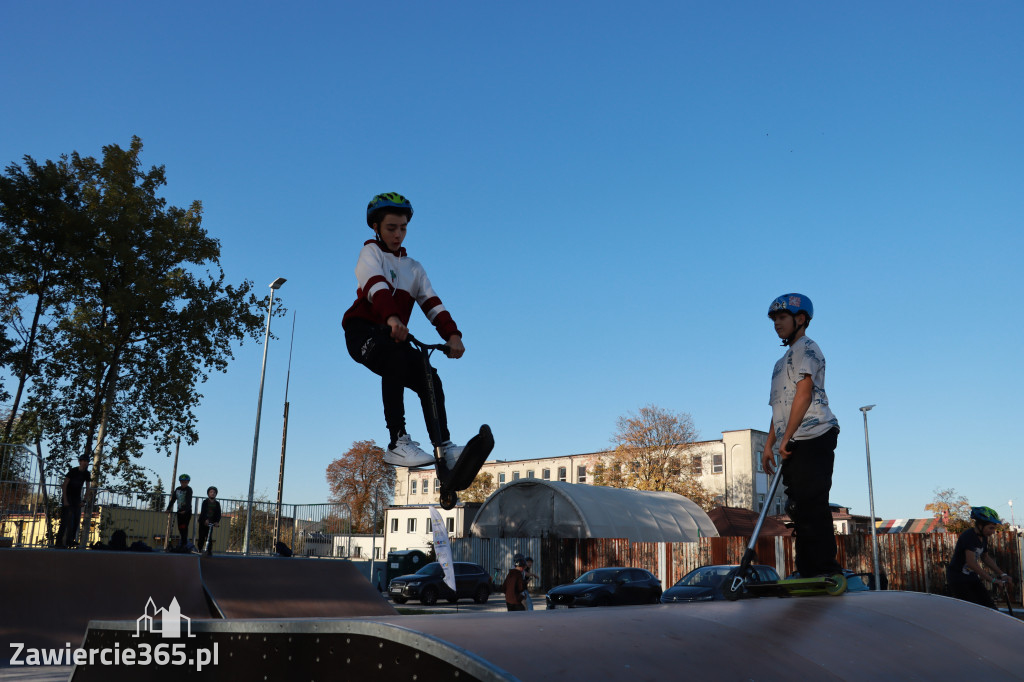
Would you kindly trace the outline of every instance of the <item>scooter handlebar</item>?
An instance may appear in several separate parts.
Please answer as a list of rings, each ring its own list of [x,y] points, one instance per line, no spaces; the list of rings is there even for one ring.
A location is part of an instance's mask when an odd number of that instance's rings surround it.
[[[406,338],[413,345],[419,349],[424,351],[433,350],[441,350],[446,356],[450,357],[451,347],[447,344],[425,344],[416,339],[410,332]]]

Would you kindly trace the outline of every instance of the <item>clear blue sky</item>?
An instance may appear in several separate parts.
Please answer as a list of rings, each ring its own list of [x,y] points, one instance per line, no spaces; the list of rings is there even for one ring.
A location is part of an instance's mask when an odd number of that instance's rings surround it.
[[[921,517],[936,488],[951,488],[1010,517],[1009,499],[1024,501],[1020,441],[1024,160],[1024,5],[1018,2],[516,2],[210,2],[0,2],[0,163],[71,153],[100,156],[102,145],[143,138],[145,165],[166,165],[170,203],[204,202],[206,229],[220,240],[227,277],[265,286],[278,276],[289,278],[280,296],[296,317],[285,502],[325,501],[324,468],[358,439],[386,440],[377,378],[347,358],[339,322],[355,295],[354,262],[365,238],[364,205],[378,191],[402,191],[417,212],[405,246],[422,262],[465,335],[467,354],[458,362],[438,357],[455,439],[463,441],[484,421],[496,433],[495,457],[513,459],[590,452],[606,448],[617,417],[648,403],[691,414],[705,440],[728,430],[767,427],[770,371],[781,351],[765,313],[772,297],[795,289],[812,297],[818,312],[809,330],[828,358],[827,391],[842,425],[832,500],[868,513],[861,405],[878,404],[870,418],[876,512],[883,517]],[[262,346],[241,347],[228,372],[203,385],[199,444],[180,456],[196,487],[216,483],[225,497],[247,491]],[[267,370],[257,489],[275,495],[291,319],[276,321]],[[410,394],[410,431],[426,445],[426,433]],[[410,326],[421,337],[437,338],[418,310]],[[171,462],[148,454],[144,462],[169,478]]]

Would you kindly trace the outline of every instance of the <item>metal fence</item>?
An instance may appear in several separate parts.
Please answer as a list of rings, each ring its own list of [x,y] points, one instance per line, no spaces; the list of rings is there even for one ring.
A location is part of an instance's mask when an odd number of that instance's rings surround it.
[[[43,484],[38,454],[24,446],[0,445],[0,542],[11,547],[53,547],[59,527],[61,504],[60,482],[64,472]],[[123,531],[127,546],[140,550],[149,549],[162,550],[167,545],[179,546],[177,520],[167,511],[171,494],[148,491],[125,493],[102,488],[96,489],[90,505],[84,508],[78,545],[107,549],[115,532]],[[280,541],[296,556],[335,556],[334,536],[350,534],[350,511],[345,504],[324,503],[320,504],[282,504],[280,510]],[[242,552],[248,505],[246,500],[218,498],[223,518],[211,533],[212,549],[218,552]],[[249,554],[275,554],[274,538],[278,520],[278,508],[275,502],[253,501]],[[197,543],[199,511],[204,495],[196,495],[193,500],[192,516],[186,535],[186,543]]]
[[[701,538],[694,543],[658,543],[632,542],[622,539],[480,538],[456,538],[451,543],[454,560],[475,562],[502,578],[512,565],[512,557],[516,552],[534,557],[533,572],[540,576],[540,584],[533,587],[542,591],[571,581],[588,570],[608,566],[629,566],[647,569],[657,575],[666,589],[688,572],[705,564],[739,564],[749,539],[740,537]],[[945,568],[956,544],[957,536],[949,533],[924,533],[920,534],[887,534],[878,536],[880,570],[886,577],[889,589],[947,594]],[[1010,596],[1014,603],[1022,603],[1022,545],[1020,536],[1012,532],[1000,532],[989,538],[989,550],[996,561],[1014,580]],[[836,536],[840,564],[858,573],[870,573],[873,569],[871,536],[866,534]],[[782,576],[795,571],[795,537],[763,537],[757,544],[758,561],[775,567]]]

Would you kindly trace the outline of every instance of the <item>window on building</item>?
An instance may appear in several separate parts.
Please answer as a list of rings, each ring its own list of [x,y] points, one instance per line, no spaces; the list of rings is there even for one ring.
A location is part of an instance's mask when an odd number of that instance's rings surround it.
[[[501,485],[505,484],[506,480],[506,473],[502,472],[498,474],[498,479],[499,485]]]
[[[762,461],[763,451],[759,450],[755,453],[756,471],[762,474],[764,471]]]
[[[424,526],[425,532],[429,533],[432,532],[433,527],[432,526],[432,519],[433,518],[429,517],[425,519],[425,523]]]
[[[558,467],[558,481],[563,482],[567,481],[567,471],[566,467]]]
[[[550,469],[543,469],[542,472],[542,479],[545,480],[550,480]]]
[[[765,495],[763,494],[758,494],[758,512],[762,511],[764,507]]]
[[[410,481],[410,494],[412,495],[416,495],[417,493],[417,481],[414,479]]]
[[[440,483],[439,479],[435,477],[434,479],[434,483],[433,487],[434,493],[438,493],[440,489]]]
[[[712,473],[717,474],[723,473],[724,469],[724,456],[720,454],[714,454],[713,457],[712,469]]]
[[[407,521],[407,533],[416,533],[416,518],[409,518]]]
[[[701,455],[694,455],[692,458],[692,464],[691,464],[694,477],[695,476],[701,476],[703,473],[703,464]]]
[[[512,476],[512,480],[515,481],[515,480],[519,480],[520,476],[520,472],[516,471],[518,472],[513,472]]]
[[[526,474],[526,478],[530,479],[534,478],[534,471],[532,470],[527,470]]]
[[[383,547],[376,547],[373,552],[375,561],[376,560],[382,559]],[[394,546],[390,551],[395,551]]]
[[[398,532],[399,522],[398,518],[393,518],[392,520],[391,527],[391,531],[394,532]]]
[[[428,495],[429,487],[429,479],[424,478],[421,482],[421,494]]]
[[[454,517],[449,517],[446,519],[447,523],[447,528],[449,533],[454,533],[454,525],[455,521]]]
[[[587,483],[586,467],[584,466],[577,466],[577,483]]]
[[[775,514],[780,516],[783,512],[783,504],[781,499],[775,499]]]

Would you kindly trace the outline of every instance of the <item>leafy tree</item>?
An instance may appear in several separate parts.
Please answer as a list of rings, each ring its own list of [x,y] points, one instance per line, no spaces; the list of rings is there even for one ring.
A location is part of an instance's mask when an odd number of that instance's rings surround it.
[[[38,373],[43,360],[38,351],[39,340],[50,330],[49,319],[63,314],[68,293],[80,280],[80,272],[76,265],[94,240],[94,226],[85,218],[72,168],[66,155],[58,162],[48,161],[41,165],[27,155],[23,160],[25,168],[11,163],[0,177],[0,222],[5,228],[0,235],[0,307],[3,317],[3,343],[0,347],[0,360],[17,380],[12,407],[3,424],[3,442],[10,442],[26,387],[31,378]]]
[[[459,498],[464,502],[483,503],[496,488],[493,475],[486,472],[478,474],[476,478],[470,486],[463,491],[459,491]]]
[[[162,478],[158,475],[157,481],[152,491],[149,496],[149,501],[148,508],[157,511],[164,511],[166,508],[166,504],[165,499],[166,491],[162,482]]]
[[[119,479],[125,489],[139,486],[146,477],[133,461],[149,445],[167,454],[178,436],[193,445],[198,439],[193,409],[203,397],[197,390],[213,370],[225,372],[234,344],[261,337],[267,298],[256,299],[250,281],[228,285],[219,264],[220,244],[202,228],[202,206],[197,200],[187,209],[170,206],[155,193],[166,183],[164,167],[141,168],[142,141],[134,136],[128,150],[115,145],[104,146],[102,161],[74,153],[57,164],[39,165],[26,156],[26,170],[11,165],[4,180],[0,217],[11,230],[2,244],[0,258],[12,263],[13,276],[4,279],[0,302],[20,302],[16,316],[33,322],[8,322],[6,329],[25,329],[16,352],[5,356],[31,384],[22,417],[47,439],[52,462],[68,462],[83,452],[94,457],[93,479],[106,486]],[[44,262],[33,271],[31,259]],[[49,322],[35,326],[36,316]]]
[[[617,429],[610,440],[615,446],[614,450],[594,466],[594,480],[596,485],[651,491],[668,491],[684,495],[708,511],[714,504],[713,495],[702,486],[698,479],[699,453],[693,447],[698,435],[689,414],[674,413],[653,405],[648,405],[617,419]]]
[[[959,534],[973,525],[970,515],[971,506],[967,498],[957,493],[954,488],[933,491],[935,496],[932,502],[925,505],[924,510],[933,512],[933,517],[940,520],[948,532]]]
[[[351,448],[340,457],[329,464],[326,471],[326,477],[330,490],[330,501],[347,505],[350,509],[353,533],[369,533],[373,531],[374,520],[383,521],[383,510],[394,496],[396,479],[394,468],[384,461],[384,450],[372,440],[355,441]]]

